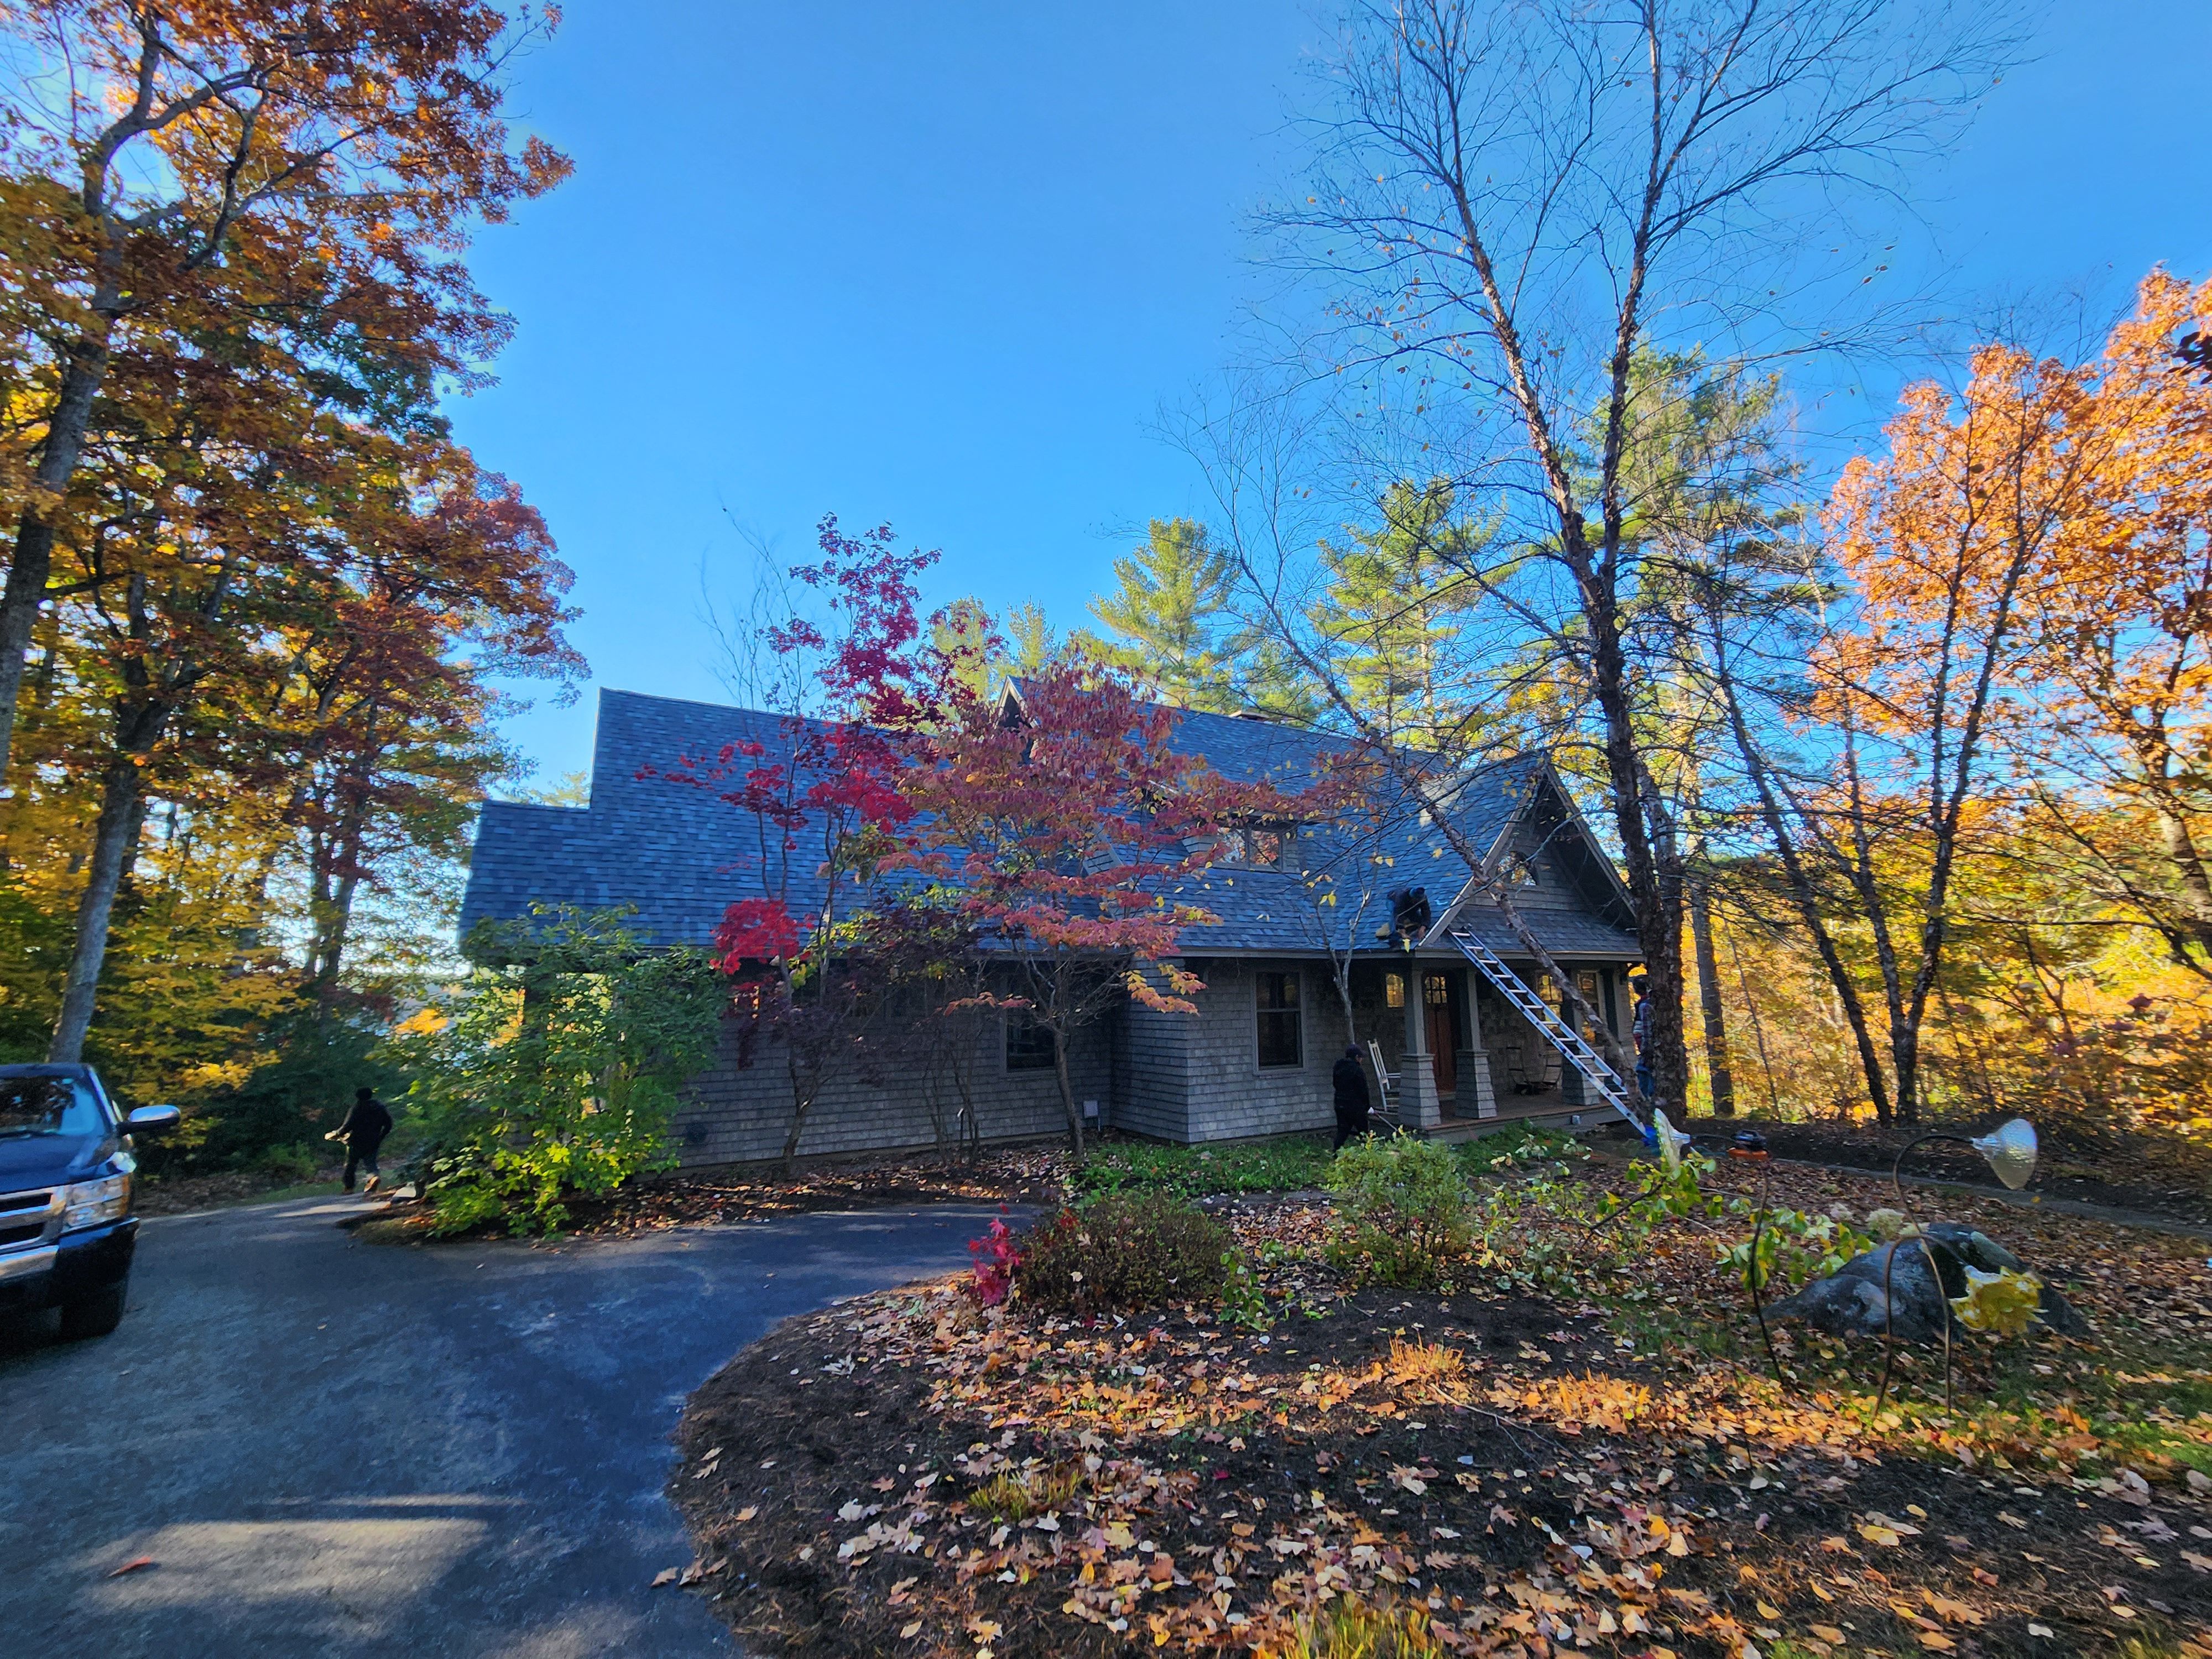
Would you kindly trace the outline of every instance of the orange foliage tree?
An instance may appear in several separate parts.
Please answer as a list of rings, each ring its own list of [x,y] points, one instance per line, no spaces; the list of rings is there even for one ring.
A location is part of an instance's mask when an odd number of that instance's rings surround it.
[[[2001,346],[1977,352],[1967,386],[1955,399],[1931,384],[1912,386],[1887,430],[1888,455],[1853,461],[1838,481],[1826,516],[1836,559],[1856,594],[1850,626],[1829,633],[1814,662],[1815,712],[1832,731],[1838,764],[1833,786],[1815,793],[1807,820],[1826,860],[1842,876],[1869,926],[1885,1020],[1894,1113],[1907,1124],[1918,1119],[1920,1035],[1954,917],[1951,891],[1960,854],[1991,807],[1993,727],[2025,646],[2022,590],[2054,556],[2094,488],[2094,447],[2082,444],[2069,425],[2090,395],[2086,373]]]
[[[386,356],[387,371],[421,388],[441,374],[467,380],[504,334],[453,254],[471,217],[500,218],[514,201],[550,188],[569,165],[539,139],[511,145],[502,72],[515,49],[544,26],[475,0],[366,0],[336,9],[313,0],[216,0],[180,9],[133,0],[52,0],[0,7],[17,75],[0,93],[0,242],[13,256],[6,310],[12,349],[0,483],[16,527],[0,609],[0,779],[5,778],[25,655],[45,604],[56,545],[88,534],[79,473],[110,412],[102,404],[118,356],[187,365],[202,355],[204,337],[250,319],[265,325],[307,310],[341,357],[349,335]]]
[[[1982,349],[1956,395],[1929,384],[1907,389],[1882,454],[1853,462],[1838,481],[1824,521],[1840,592],[1809,628],[1805,672],[1747,672],[1753,653],[1711,618],[1711,658],[1756,820],[1766,829],[1776,883],[1827,978],[1836,1023],[1852,1037],[1876,1114],[1914,1121],[1924,1098],[1923,1051],[1932,1006],[1952,1029],[1940,1041],[1947,1071],[1996,1078],[1990,1030],[2014,1030],[2010,1050],[2045,1054],[2039,1076],[2081,1073],[2058,1049],[2081,1008],[2125,1010],[2126,991],[2068,989],[2096,963],[2142,982],[2134,951],[2091,947],[2100,928],[2155,938],[2179,969],[2212,979],[2212,904],[2202,848],[2209,824],[2207,627],[2212,627],[2212,391],[2175,346],[2212,308],[2212,294],[2155,273],[2098,359],[2073,365],[2000,345]],[[2100,1042],[2136,1031],[2104,1021]],[[1949,965],[1962,939],[1974,960]]]
[[[2212,282],[2196,288],[2160,271],[2141,284],[2136,312],[2115,329],[2093,374],[2094,392],[2069,425],[2073,441],[2095,459],[2094,484],[2051,556],[2036,568],[2025,592],[2029,647],[2013,688],[2021,770],[2030,781],[2039,825],[2072,855],[2069,861],[2094,894],[2153,932],[2175,964],[2212,984],[2212,886],[2205,842],[2212,831],[2212,371],[2199,372],[2177,352],[2177,342],[2212,325]]]

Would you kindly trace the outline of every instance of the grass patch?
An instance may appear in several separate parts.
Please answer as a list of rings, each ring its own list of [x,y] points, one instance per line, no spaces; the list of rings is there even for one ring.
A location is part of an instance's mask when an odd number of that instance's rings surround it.
[[[1503,1174],[1556,1162],[1571,1162],[1589,1157],[1589,1152],[1574,1136],[1563,1130],[1538,1128],[1524,1125],[1457,1144],[1455,1150],[1470,1177],[1489,1174]]]
[[[1048,1469],[1035,1466],[997,1474],[976,1488],[967,1499],[970,1511],[994,1522],[1016,1525],[1035,1516],[1058,1511],[1067,1507],[1080,1485],[1080,1470],[1074,1465]]]
[[[1428,1614],[1417,1607],[1374,1607],[1351,1597],[1339,1597],[1312,1618],[1299,1621],[1291,1641],[1282,1650],[1282,1659],[1444,1659],[1445,1651],[1433,1633]]]
[[[1113,1142],[1099,1145],[1071,1178],[1071,1185],[1079,1196],[1152,1190],[1188,1198],[1224,1194],[1306,1190],[1318,1188],[1332,1157],[1329,1144],[1320,1136],[1304,1136],[1231,1146],[1198,1147],[1139,1142]]]
[[[1316,1190],[1321,1188],[1334,1155],[1327,1137],[1316,1134],[1217,1146],[1176,1146],[1132,1140],[1100,1142],[1069,1181],[1075,1196],[1156,1190],[1189,1199],[1221,1194]],[[1470,1178],[1582,1158],[1589,1154],[1574,1137],[1562,1131],[1518,1127],[1454,1146],[1453,1152]]]

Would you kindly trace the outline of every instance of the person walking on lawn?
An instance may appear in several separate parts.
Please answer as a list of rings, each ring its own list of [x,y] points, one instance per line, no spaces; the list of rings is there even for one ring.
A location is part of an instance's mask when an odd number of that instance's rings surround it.
[[[347,1194],[353,1191],[357,1164],[368,1173],[363,1192],[375,1193],[380,1182],[377,1156],[381,1141],[393,1127],[393,1118],[370,1087],[358,1088],[355,1103],[339,1127],[325,1136],[326,1139],[344,1140],[348,1149],[343,1176],[343,1188]]]
[[[1349,1140],[1368,1133],[1370,1101],[1358,1048],[1351,1045],[1334,1065],[1332,1074],[1336,1131],[1334,1150],[1340,1150]]]

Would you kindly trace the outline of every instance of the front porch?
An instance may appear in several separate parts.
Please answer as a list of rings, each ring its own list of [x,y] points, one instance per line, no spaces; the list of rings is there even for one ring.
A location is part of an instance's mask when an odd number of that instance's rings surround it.
[[[1354,978],[1355,1022],[1363,1041],[1373,1037],[1394,1079],[1391,1103],[1407,1127],[1433,1138],[1462,1140],[1517,1125],[1572,1127],[1615,1117],[1605,1101],[1528,1018],[1515,1008],[1464,959],[1417,956],[1386,967],[1364,965]],[[1626,960],[1561,961],[1561,969],[1575,975],[1577,991],[1616,1035],[1626,1034],[1629,1013]],[[1565,992],[1528,960],[1507,958],[1507,964],[1553,1011],[1564,1011]]]

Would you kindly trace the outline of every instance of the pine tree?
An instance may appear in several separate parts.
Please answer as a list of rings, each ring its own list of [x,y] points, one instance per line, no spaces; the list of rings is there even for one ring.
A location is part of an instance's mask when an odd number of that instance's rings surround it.
[[[1465,745],[1468,723],[1479,716],[1478,688],[1463,683],[1451,647],[1475,602],[1477,586],[1465,578],[1490,538],[1489,529],[1455,514],[1455,491],[1440,477],[1419,485],[1404,479],[1391,485],[1382,500],[1380,528],[1351,530],[1347,544],[1322,544],[1328,589],[1313,612],[1316,627],[1340,649],[1344,687],[1358,708],[1411,747],[1455,752]]]
[[[1112,633],[1111,640],[1085,636],[1082,642],[1108,664],[1129,674],[1164,700],[1186,708],[1222,713],[1236,713],[1246,705],[1235,665],[1248,641],[1228,612],[1236,575],[1229,556],[1210,545],[1205,526],[1190,519],[1152,520],[1146,544],[1115,560],[1115,592],[1093,599],[1091,611]]]

